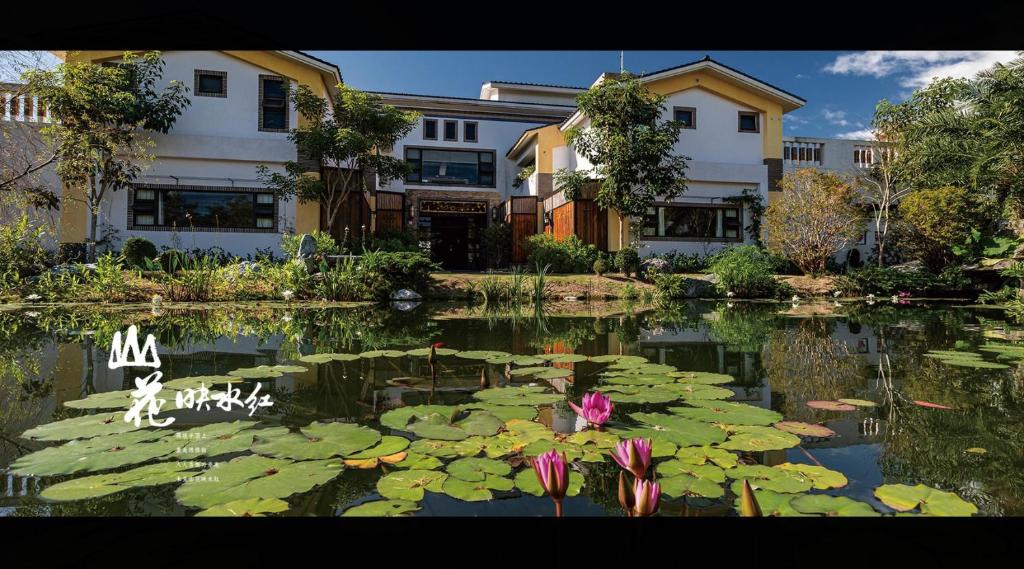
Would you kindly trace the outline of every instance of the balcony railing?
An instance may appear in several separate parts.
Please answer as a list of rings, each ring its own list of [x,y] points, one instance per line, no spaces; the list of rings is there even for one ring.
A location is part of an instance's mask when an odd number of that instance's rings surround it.
[[[7,91],[0,93],[0,100],[3,104],[2,122],[49,123],[51,119],[48,108],[40,108],[37,97],[15,92]]]
[[[808,142],[783,141],[783,157],[785,165],[804,166],[821,166],[824,143]]]

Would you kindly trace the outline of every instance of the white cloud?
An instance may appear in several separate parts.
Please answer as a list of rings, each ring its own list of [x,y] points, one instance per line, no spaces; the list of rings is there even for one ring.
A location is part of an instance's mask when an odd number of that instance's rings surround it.
[[[848,126],[849,122],[845,118],[845,111],[832,111],[825,108],[822,113],[826,120],[831,124],[839,126]]]
[[[804,79],[809,78],[809,75],[799,73],[794,77],[797,79]]]
[[[785,123],[800,124],[807,124],[808,120],[799,115],[793,114],[787,114],[783,116],[783,120]]]
[[[867,51],[840,55],[823,69],[827,72],[837,74],[867,75],[878,78],[893,75],[898,76],[901,86],[915,88],[926,86],[934,79],[940,77],[965,78],[972,77],[980,71],[991,67],[997,63],[1005,63],[1017,57],[1017,53],[1013,51]]]
[[[853,131],[835,134],[836,138],[851,140],[874,140],[874,135],[870,129],[864,129]]]

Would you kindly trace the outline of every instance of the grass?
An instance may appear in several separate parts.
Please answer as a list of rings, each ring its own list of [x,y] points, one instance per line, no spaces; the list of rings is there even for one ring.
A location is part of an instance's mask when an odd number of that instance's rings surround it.
[[[518,298],[534,296],[535,274],[531,273],[520,273],[434,273],[435,287],[425,295],[431,298],[442,299],[464,299],[479,295],[485,287],[491,292],[500,290],[506,295]],[[615,274],[606,274],[600,277],[592,274],[554,274],[546,273],[542,279],[546,298],[557,298],[574,297],[600,300],[625,298],[625,291],[629,284],[642,295],[644,290],[650,289],[653,293],[653,285],[634,279]]]

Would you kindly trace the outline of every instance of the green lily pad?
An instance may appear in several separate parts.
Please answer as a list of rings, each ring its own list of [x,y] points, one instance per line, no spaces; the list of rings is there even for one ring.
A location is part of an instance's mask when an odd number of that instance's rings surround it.
[[[378,458],[393,455],[403,451],[410,445],[410,441],[404,437],[394,436],[383,436],[377,445],[371,448],[347,455],[346,458],[354,460],[360,460]]]
[[[297,462],[281,459],[255,455],[246,455],[216,465],[188,480],[176,490],[175,497],[182,505],[206,509],[216,505],[226,504],[239,500],[257,498],[267,499],[274,498],[284,499],[291,495],[308,491],[333,479],[344,470],[339,460],[321,460]]]
[[[410,356],[423,357],[429,356],[430,348],[418,348],[416,349],[407,350],[405,353]],[[458,350],[447,348],[435,348],[435,356],[448,356],[458,354]]]
[[[922,485],[911,486],[900,484],[886,484],[875,489],[874,494],[878,499],[888,506],[900,512],[904,512],[919,508],[922,514],[936,516],[970,516],[978,512],[976,505],[962,499],[954,493],[942,491]]]
[[[792,505],[793,500],[802,496],[791,494],[774,492],[770,490],[760,489],[754,489],[754,496],[763,515],[767,517],[813,517],[813,514],[805,514],[796,510]],[[734,502],[734,507],[738,513],[740,509],[741,498],[737,497]]]
[[[534,374],[534,377],[538,379],[556,379],[568,377],[574,374],[571,370],[552,367],[542,372]]]
[[[181,444],[166,433],[148,430],[110,435],[81,440],[73,440],[59,446],[50,447],[19,457],[10,467],[10,472],[19,476],[52,476],[86,471],[94,472],[143,463],[157,458],[170,457]]]
[[[65,407],[80,409],[121,409],[125,410],[129,409],[135,398],[131,395],[134,390],[120,390],[92,394],[83,399],[64,402]],[[168,401],[168,405],[173,405],[174,400],[172,396],[169,400],[162,391],[161,397]]]
[[[538,416],[538,410],[535,406],[523,405],[516,406],[508,405],[500,405],[485,403],[470,403],[459,407],[460,410],[480,410],[488,412],[504,422],[514,419],[518,419],[531,421]]]
[[[658,386],[658,388],[673,392],[680,393],[684,399],[688,402],[692,400],[715,400],[726,399],[735,395],[735,392],[727,388],[711,385],[695,383],[674,383],[672,384]]]
[[[742,403],[702,400],[694,400],[689,402],[694,407],[671,407],[667,409],[674,414],[691,419],[706,422],[713,422],[736,425],[770,425],[782,419],[782,415],[777,412]]]
[[[796,421],[781,421],[772,425],[776,428],[796,435],[803,436],[825,438],[835,436],[835,432],[824,425],[807,423]]]
[[[440,459],[429,455],[412,452],[408,452],[403,460],[392,465],[397,468],[424,470],[432,470],[440,468],[443,464]]]
[[[540,483],[533,468],[531,467],[519,471],[514,478],[515,487],[524,493],[536,496],[543,496],[545,492]],[[585,479],[583,475],[573,470],[569,470],[569,483],[566,496],[575,496],[579,494],[585,484]]]
[[[415,501],[399,500],[379,500],[368,502],[348,509],[341,515],[344,517],[394,517],[405,516],[420,509],[419,505]]]
[[[209,375],[205,376],[192,376],[173,379],[163,383],[163,389],[176,390],[197,389],[204,387],[211,389],[217,385],[222,384],[231,384],[243,382],[244,378],[227,375]],[[169,400],[174,400],[172,396]]]
[[[703,478],[696,477],[686,474],[675,475],[663,477],[658,479],[663,494],[674,497],[694,496],[712,499],[716,499],[724,496],[724,490],[721,485],[712,480]]]
[[[229,453],[246,451],[251,447],[255,435],[265,436],[287,432],[286,428],[280,427],[269,429],[251,430],[258,422],[237,420],[237,421],[209,424],[182,431],[176,431],[172,436],[182,447],[177,453],[184,458],[211,457]]]
[[[850,405],[857,407],[874,407],[878,405],[875,402],[861,399],[842,398],[837,400],[838,402]]]
[[[671,477],[683,474],[697,478],[706,479],[718,483],[724,483],[726,477],[723,469],[712,464],[693,465],[677,459],[673,459],[657,464],[657,472],[659,477]]]
[[[642,404],[654,404],[665,403],[682,398],[682,394],[677,392],[673,392],[663,389],[666,385],[645,386],[633,385],[604,385],[601,390],[614,402],[619,403]]]
[[[578,363],[590,360],[590,357],[580,354],[547,354],[554,357],[545,358],[552,363]]]
[[[651,413],[632,413],[628,416],[644,425],[639,429],[634,429],[630,436],[640,436],[644,438],[662,439],[681,447],[701,445],[724,442],[727,436],[725,431],[709,424],[691,420],[675,415]]]
[[[567,438],[565,441],[575,445],[581,445],[592,444],[598,448],[609,449],[615,447],[618,443],[620,439],[615,435],[609,432],[590,429],[575,433]]]
[[[69,501],[101,497],[139,487],[156,486],[180,481],[184,472],[194,467],[178,461],[160,463],[144,466],[123,472],[90,476],[69,480],[45,488],[41,494],[44,499],[56,501]]]
[[[690,383],[707,384],[711,385],[716,384],[726,384],[734,382],[735,378],[729,375],[707,372],[676,371],[665,374],[675,378],[681,382]]]
[[[596,446],[591,447],[576,445],[567,442],[563,442],[547,440],[539,440],[530,443],[526,447],[522,449],[522,455],[529,457],[537,457],[549,451],[554,450],[560,454],[565,454],[567,460],[571,461],[576,460],[581,460],[585,462],[604,462],[604,456]]]
[[[511,356],[512,359],[511,362],[518,366],[533,366],[545,363],[545,359],[533,356],[526,356],[521,355],[517,356]]]
[[[238,369],[228,372],[228,375],[245,379],[264,379],[281,377],[285,373],[299,373],[308,371],[308,368],[302,366],[288,365],[262,365],[255,367]]]
[[[660,375],[604,375],[601,380],[603,383],[613,385],[643,385],[647,386],[656,385],[661,385],[675,382],[674,378],[668,376]]]
[[[473,397],[478,400],[497,405],[519,406],[526,405],[542,405],[549,404],[564,400],[564,395],[553,393],[544,393],[548,389],[543,386],[521,386],[519,387],[507,387],[486,389],[474,392]]]
[[[462,351],[455,354],[456,357],[465,359],[482,360],[492,359],[498,357],[512,355],[507,352],[499,351],[471,350],[469,351]]]
[[[795,496],[790,503],[793,509],[806,514],[816,514],[839,517],[879,517],[882,515],[874,510],[869,504],[841,496],[832,496],[821,494]]]
[[[124,433],[137,430],[147,425],[144,415],[139,428],[132,422],[125,422],[125,412],[105,412],[48,423],[38,426],[23,433],[22,437],[30,440],[43,441],[55,441],[80,439]]]
[[[360,353],[358,357],[366,359],[372,359],[382,357],[395,358],[407,356],[406,352],[397,350],[374,350]]]
[[[485,480],[489,475],[504,476],[511,472],[511,468],[509,464],[502,461],[486,458],[477,458],[470,457],[458,459],[454,461],[447,466],[446,470],[450,476],[461,480],[473,482]]]
[[[648,360],[641,356],[632,356],[613,354],[606,354],[608,355],[591,356],[590,361],[597,363],[608,363],[620,361],[629,361],[642,363],[646,363]]]
[[[316,422],[302,428],[299,432],[289,432],[257,433],[251,449],[256,453],[267,456],[300,460],[325,459],[334,456],[345,456],[368,448],[376,444],[381,438],[380,433],[367,427],[348,423],[326,423]]]
[[[197,513],[195,517],[263,517],[268,513],[278,513],[286,511],[290,507],[288,503],[277,498],[251,498],[247,499],[237,500],[223,504],[217,505]]]
[[[532,367],[525,367],[513,369],[509,371],[509,374],[513,376],[521,376],[532,375],[546,371],[553,368],[545,366],[534,366]]]
[[[857,410],[855,406],[835,401],[830,401],[812,400],[805,403],[808,407],[815,409],[831,411],[852,411]]]
[[[425,489],[434,492],[441,492],[442,486],[448,477],[446,473],[432,470],[411,469],[395,471],[379,479],[376,486],[378,491],[383,497],[395,500],[403,500],[417,502],[423,499]]]
[[[718,466],[723,469],[733,468],[737,465],[738,459],[737,455],[726,450],[704,445],[704,446],[681,447],[675,455],[677,459],[685,463],[697,465],[702,465],[709,462]]]
[[[800,438],[793,434],[772,427],[754,426],[737,426],[729,428],[732,432],[727,441],[720,443],[717,447],[729,450],[746,451],[756,451],[779,450],[795,447],[800,444]]]
[[[765,489],[781,493],[797,493],[809,491],[813,486],[813,480],[797,472],[760,465],[741,465],[725,471],[727,476],[735,480],[731,487],[732,491],[738,496],[742,494],[742,480],[747,479],[754,490]]]
[[[784,470],[797,473],[811,480],[813,488],[822,490],[840,488],[847,485],[848,481],[845,475],[839,472],[819,466],[813,465],[787,462],[773,467]]]
[[[335,361],[342,361],[340,362],[352,361],[360,359],[359,354],[339,353],[319,353],[317,354],[312,354],[299,357],[299,361],[306,363],[323,364]]]
[[[418,406],[408,406],[390,410],[382,414],[379,420],[381,425],[398,430],[405,431],[408,424],[414,417],[418,418],[422,420],[433,414],[440,414],[450,416],[456,412],[458,408],[454,406],[440,405],[420,405]]]
[[[422,419],[413,420],[406,428],[406,430],[413,433],[422,438],[439,440],[456,441],[467,438],[470,435],[464,430],[450,424],[450,416],[434,413]]]
[[[483,502],[494,498],[493,490],[497,490],[507,492],[515,486],[511,479],[489,474],[482,480],[471,481],[449,476],[442,487],[442,491],[453,498],[470,502]]]
[[[473,437],[468,439],[459,441],[451,441],[427,439],[421,439],[412,442],[409,447],[410,451],[419,454],[441,458],[448,458],[460,456],[474,456],[480,453],[485,446]]]

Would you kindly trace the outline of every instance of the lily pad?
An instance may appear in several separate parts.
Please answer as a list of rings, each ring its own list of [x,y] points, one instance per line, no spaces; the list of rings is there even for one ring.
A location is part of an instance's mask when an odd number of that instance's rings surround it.
[[[60,446],[46,448],[20,457],[12,464],[10,472],[19,476],[50,476],[87,471],[94,472],[143,463],[157,458],[168,457],[182,444],[165,433],[147,430],[70,441]]]
[[[620,438],[610,432],[591,429],[575,433],[567,438],[566,442],[577,445],[581,445],[592,444],[599,448],[609,449],[615,447],[618,443]]]
[[[813,486],[813,480],[797,472],[780,469],[762,465],[741,465],[725,471],[727,476],[735,480],[730,488],[738,497],[741,493],[742,482],[745,478],[754,490],[765,489],[781,493],[797,493],[809,491]]]
[[[678,371],[665,374],[676,379],[681,382],[690,383],[707,384],[711,385],[718,384],[726,384],[734,382],[735,378],[729,375],[716,373],[706,372]]]
[[[801,436],[825,438],[834,436],[836,433],[824,425],[807,423],[796,421],[781,421],[774,424],[774,428]]]
[[[925,401],[915,400],[913,402],[914,404],[922,407],[935,409],[946,410],[950,410],[954,408],[943,405],[929,402]]]
[[[572,370],[552,367],[542,372],[534,374],[534,377],[538,379],[554,379],[565,378],[573,375]]]
[[[970,516],[978,512],[976,505],[962,499],[954,493],[942,491],[922,485],[911,486],[900,484],[886,484],[875,489],[874,494],[878,499],[888,506],[900,512],[904,512],[919,508],[921,513],[934,516]]]
[[[492,359],[498,357],[512,355],[507,352],[499,351],[470,350],[468,351],[463,351],[453,354],[458,358],[478,360],[483,360]]]
[[[615,375],[611,376],[602,376],[602,382],[606,384],[617,385],[661,385],[675,382],[674,378],[668,376],[658,375],[647,376],[647,375]]]
[[[286,511],[290,507],[288,503],[277,498],[251,498],[239,500],[217,505],[197,513],[195,517],[262,517],[269,513],[278,513]]]
[[[288,365],[262,365],[255,367],[238,369],[228,372],[228,375],[245,379],[264,379],[281,377],[284,373],[299,373],[308,371],[308,368],[302,366]]]
[[[543,496],[545,492],[537,478],[535,471],[531,467],[520,471],[515,475],[514,480],[515,487],[524,493],[536,496]],[[578,495],[585,484],[585,479],[583,475],[573,470],[569,470],[569,483],[566,496],[574,496]]]
[[[451,497],[465,501],[487,501],[493,498],[492,490],[507,491],[513,488],[515,483],[510,479],[488,474],[484,480],[476,481],[468,481],[450,476],[443,482],[442,491]]]
[[[546,358],[549,361],[553,363],[578,363],[590,360],[590,357],[580,354],[548,354],[548,356],[555,356]]]
[[[459,409],[466,410],[480,410],[485,411],[493,415],[502,421],[508,421],[514,419],[518,419],[531,421],[538,416],[538,410],[535,406],[527,405],[512,406],[510,405],[500,405],[485,403],[470,403],[459,407]]]
[[[503,461],[486,458],[477,458],[470,457],[458,459],[454,461],[447,466],[446,470],[450,476],[461,480],[473,482],[485,480],[489,475],[504,476],[511,472],[511,468],[509,464]]]
[[[251,430],[258,422],[237,420],[239,421],[217,423],[196,427],[188,430],[175,432],[172,436],[182,446],[178,453],[189,458],[206,456],[211,457],[230,453],[246,451],[252,446],[255,434],[264,436],[287,433],[287,429],[280,427],[269,429]]]
[[[657,479],[663,494],[674,497],[694,496],[712,499],[716,499],[724,496],[724,490],[721,485],[710,479],[696,477],[685,474],[672,475]]]
[[[667,391],[680,393],[687,402],[694,400],[715,400],[726,399],[735,395],[735,392],[727,388],[711,385],[695,383],[674,383],[657,387]]]
[[[321,460],[297,462],[276,458],[254,455],[246,455],[216,465],[188,480],[176,490],[175,496],[179,503],[189,507],[206,508],[239,500],[255,498],[285,498],[291,495],[308,491],[337,477],[344,469],[338,460]]]
[[[345,456],[368,448],[376,444],[381,438],[380,433],[367,427],[348,423],[329,423],[315,422],[296,432],[257,433],[251,449],[256,453],[267,456],[300,460],[325,459],[334,456]]]
[[[376,486],[378,491],[383,497],[395,500],[401,500],[417,502],[423,499],[425,489],[434,492],[441,492],[442,486],[448,477],[446,473],[433,470],[410,469],[396,471],[388,474],[379,479]]]
[[[856,407],[852,405],[835,401],[827,401],[814,400],[805,402],[807,406],[815,409],[833,411],[852,411],[856,410]]]
[[[571,461],[579,459],[585,462],[604,462],[604,456],[598,448],[592,445],[582,446],[564,442],[545,440],[538,440],[527,445],[522,450],[523,455],[529,457],[536,457],[549,451],[554,450],[560,454],[564,453],[567,459]]]
[[[717,483],[723,483],[726,477],[723,469],[712,464],[705,464],[697,465],[685,462],[677,459],[673,459],[657,464],[656,468],[659,477],[671,477],[683,474],[693,477],[704,479]]]
[[[812,517],[812,514],[805,514],[796,510],[792,505],[792,501],[803,495],[798,495],[774,492],[770,490],[761,489],[759,490],[755,489],[754,496],[763,515],[767,517]],[[740,504],[741,500],[738,496],[734,503],[735,511],[740,511]]]
[[[404,437],[394,436],[383,436],[378,444],[371,448],[347,455],[346,458],[355,460],[379,458],[389,456],[403,451],[409,446],[410,441]]]
[[[737,465],[738,459],[737,455],[730,451],[714,447],[707,445],[680,448],[675,455],[677,459],[685,463],[697,465],[702,465],[709,462],[718,466],[723,469],[733,468]]]
[[[795,435],[772,427],[754,426],[738,426],[730,428],[732,432],[727,440],[717,446],[722,449],[742,451],[756,451],[779,450],[795,447],[800,444],[800,438]]]
[[[390,410],[381,415],[379,420],[381,425],[398,430],[405,431],[408,424],[414,417],[422,420],[433,414],[440,414],[450,416],[456,412],[457,407],[444,405],[420,405],[418,406],[408,406]]]
[[[511,360],[515,365],[520,366],[534,366],[539,364],[543,364],[546,360],[545,359],[533,356],[511,356]]]
[[[69,501],[101,497],[139,487],[156,486],[180,481],[184,472],[194,467],[184,462],[176,461],[144,466],[123,472],[90,476],[70,480],[46,487],[40,495],[47,500],[60,501]]]
[[[341,515],[344,517],[394,517],[405,516],[420,509],[419,505],[415,501],[399,500],[378,500],[358,505],[348,509]]]
[[[671,407],[667,409],[674,414],[698,421],[740,425],[770,425],[782,419],[782,415],[769,409],[765,409],[742,403],[703,400],[696,400],[688,402],[694,407]]]
[[[411,452],[440,458],[448,458],[460,456],[474,456],[480,453],[485,446],[473,437],[462,441],[450,441],[426,439],[415,440],[411,443],[409,448]]]
[[[412,452],[407,452],[403,460],[392,464],[397,468],[424,470],[433,470],[441,467],[443,464],[440,459],[429,455]]]
[[[549,404],[564,400],[564,395],[553,393],[544,393],[548,388],[541,386],[521,386],[519,387],[507,387],[486,389],[474,392],[473,397],[478,400],[497,405],[519,406],[524,405],[540,405]]]
[[[873,407],[877,406],[877,403],[868,400],[847,398],[843,398],[836,400],[839,402],[845,404],[852,405],[856,407]]]
[[[231,384],[243,382],[244,378],[228,375],[208,375],[204,376],[194,376],[178,378],[163,382],[163,388],[173,390],[199,389],[204,386],[211,389],[218,384]],[[174,400],[172,396],[169,400]]]
[[[662,389],[666,385],[658,385],[649,387],[645,386],[627,385],[607,385],[602,387],[602,391],[615,403],[645,404],[655,404],[671,402],[682,398],[682,394]]]
[[[299,357],[299,361],[306,363],[323,364],[335,361],[342,361],[340,362],[352,361],[360,359],[359,354],[339,353],[320,353],[318,354],[312,354]]]
[[[773,467],[791,472],[795,472],[811,480],[813,488],[823,490],[840,488],[846,486],[848,483],[846,476],[842,473],[819,466],[813,465],[787,462]]]
[[[640,430],[645,431],[652,438],[665,440],[682,447],[702,445],[723,442],[726,438],[726,434],[723,430],[708,424],[688,419],[675,415],[651,413],[630,413],[630,417],[644,425]]]
[[[833,517],[878,517],[882,515],[873,509],[869,504],[841,496],[832,496],[821,494],[795,496],[790,503],[793,509],[806,514],[818,514]]]
[[[521,376],[532,375],[546,371],[553,368],[545,366],[535,366],[531,367],[523,367],[510,370],[509,374],[513,376]]]
[[[430,348],[419,348],[407,350],[405,353],[410,356],[423,357],[429,356]],[[458,354],[458,350],[447,348],[435,348],[435,356],[448,356]]]
[[[147,420],[143,420],[138,428],[133,422],[124,421],[125,412],[105,412],[48,423],[38,426],[23,433],[22,437],[30,440],[43,441],[55,441],[80,439],[124,433],[137,430],[147,425]],[[157,435],[162,436],[166,431]]]

